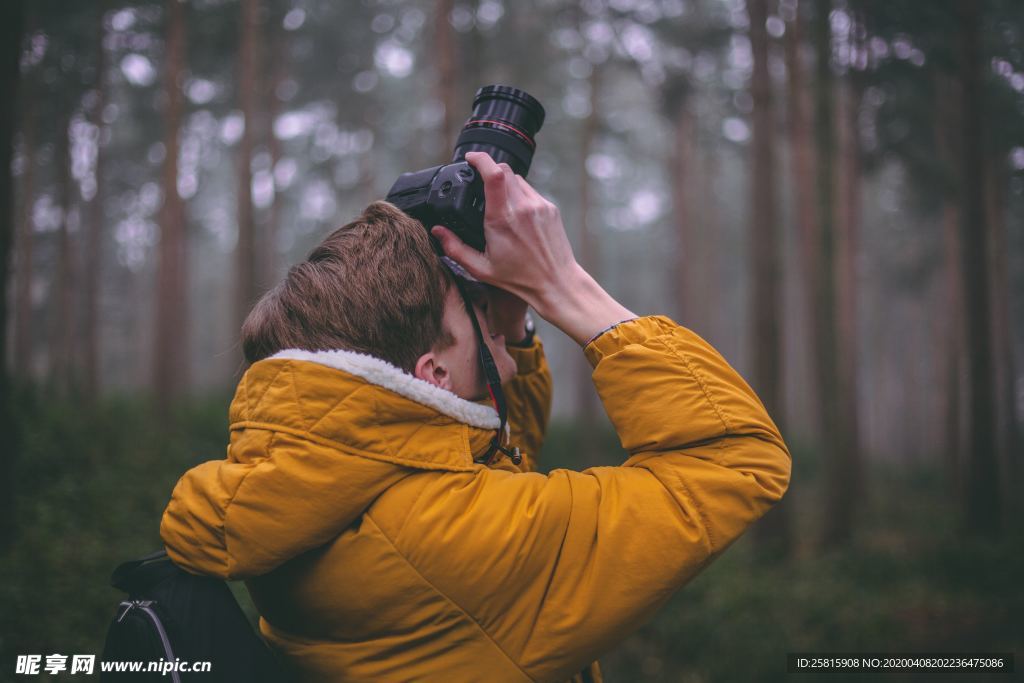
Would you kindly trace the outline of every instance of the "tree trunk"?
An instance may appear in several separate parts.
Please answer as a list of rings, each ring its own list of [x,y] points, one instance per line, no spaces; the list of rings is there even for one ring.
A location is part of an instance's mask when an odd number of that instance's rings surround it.
[[[1000,528],[1000,488],[994,435],[995,431],[993,372],[987,265],[987,240],[984,201],[985,173],[982,134],[982,71],[979,18],[980,9],[974,0],[960,0],[958,4],[960,74],[963,110],[960,135],[962,208],[961,217],[961,244],[968,367],[969,414],[968,427],[969,459],[967,490],[966,524],[969,532],[986,535],[995,534]]]
[[[701,222],[701,254],[703,281],[710,282],[711,286],[718,287],[729,281],[720,244],[722,238],[718,199],[715,186],[720,172],[719,160],[714,149],[704,149],[700,154],[700,175],[698,187]],[[701,335],[714,340],[714,345],[728,358],[736,358],[739,350],[731,347],[734,335],[723,327],[729,316],[717,304],[711,302],[703,308],[704,319],[702,318],[704,329],[700,330]]]
[[[964,499],[962,445],[963,437],[961,427],[963,414],[961,377],[963,369],[963,315],[959,236],[958,232],[959,214],[955,203],[947,200],[944,204],[942,219],[943,226],[945,295],[942,307],[947,321],[943,346],[945,382],[942,414],[944,437],[944,457],[947,480],[954,499],[961,503]]]
[[[34,79],[27,79],[22,85],[25,108],[22,143],[25,162],[21,187],[19,191],[21,205],[15,241],[15,293],[13,364],[14,373],[23,381],[27,382],[32,376],[32,283],[34,260],[34,235],[33,208],[35,193],[35,184],[37,112],[37,100]],[[14,208],[12,204],[11,216]]]
[[[851,469],[850,456],[839,401],[839,382],[837,341],[834,227],[835,153],[834,111],[831,63],[832,52],[830,16],[831,0],[819,0],[815,6],[814,35],[817,56],[815,92],[815,132],[817,152],[818,236],[818,262],[815,304],[816,356],[818,392],[821,411],[821,434],[826,458],[826,510],[823,539],[826,545],[837,545],[849,541],[853,528],[853,492],[849,484]]]
[[[1011,293],[1007,259],[1008,252],[1005,191],[1007,179],[1003,173],[1002,160],[997,157],[989,162],[990,173],[986,200],[991,239],[990,262],[993,323],[993,352],[997,397],[996,407],[999,466],[1003,472],[1001,494],[1007,505],[1003,515],[1006,521],[1017,519],[1015,505],[1019,502],[1014,494],[1018,475],[1018,461],[1021,445],[1016,413],[1015,385],[1017,376],[1014,360],[1009,298]]]
[[[14,227],[12,159],[19,77],[19,63],[24,25],[24,3],[20,0],[6,0],[0,8],[0,82],[4,95],[0,105],[0,320],[4,323],[0,333],[0,429],[7,437],[7,446],[0,449],[0,551],[10,547],[16,528],[14,497],[15,484],[14,469],[14,458],[17,451],[20,437],[19,425],[13,414],[13,403],[7,371],[7,278]]]
[[[753,60],[753,71],[750,88],[753,102],[753,121],[751,191],[751,285],[753,361],[752,384],[770,414],[782,429],[782,385],[780,331],[780,243],[775,182],[777,167],[774,144],[775,120],[771,78],[768,65],[767,0],[747,0],[749,31]],[[780,505],[767,514],[757,526],[756,538],[761,550],[774,555],[789,555],[791,543],[789,506]]]
[[[779,326],[779,282],[781,269],[779,265],[779,241],[775,184],[776,164],[774,142],[774,118],[771,79],[768,69],[768,40],[765,24],[767,17],[766,0],[748,0],[747,5],[750,18],[750,38],[754,60],[751,87],[753,103],[753,121],[751,193],[752,222],[751,227],[752,285],[751,296],[753,314],[752,329],[754,334],[753,369],[754,387],[772,416],[777,421],[782,402],[781,393]]]
[[[97,132],[97,146],[94,172],[96,187],[91,203],[85,248],[86,254],[84,273],[84,286],[85,302],[83,308],[83,388],[87,397],[95,398],[99,391],[99,289],[105,216],[103,198],[103,122],[102,117],[106,102],[106,59],[104,43],[104,29],[105,3],[99,2],[98,7],[96,82],[96,99],[93,117]]]
[[[803,296],[802,316],[807,333],[802,341],[806,353],[798,360],[806,365],[801,375],[809,378],[814,376],[817,361],[815,312],[816,308],[818,246],[815,221],[814,187],[815,181],[809,93],[805,78],[803,58],[800,53],[803,43],[800,4],[794,7],[794,19],[787,24],[783,43],[787,77],[787,132],[791,156],[791,185],[793,210],[797,229],[800,280],[799,288]],[[819,408],[815,383],[811,381],[800,389],[805,398],[802,409],[810,412],[807,422],[812,425],[820,423]]]
[[[443,150],[446,155],[453,149],[458,130],[461,107],[458,100],[457,83],[456,39],[450,19],[455,0],[438,0],[435,21],[435,38],[434,51],[437,62],[438,94],[444,110],[442,129]]]
[[[281,145],[274,132],[274,124],[280,112],[281,102],[277,94],[279,87],[285,82],[288,72],[288,62],[285,33],[282,29],[278,17],[273,15],[265,23],[269,41],[271,61],[269,68],[271,75],[265,90],[267,106],[265,133],[270,157],[270,169],[272,176],[276,179],[275,171],[281,156]],[[267,286],[278,280],[278,244],[282,201],[277,189],[275,180],[274,194],[267,218],[264,250],[262,250],[264,260],[262,272]]]
[[[463,42],[459,45],[460,53],[466,56],[460,61],[461,71],[460,80],[464,85],[464,96],[473,97],[477,89],[485,84],[484,77],[485,68],[490,60],[487,47],[491,40],[490,35],[485,35],[478,24],[474,24],[473,29],[468,31]],[[505,7],[506,15],[505,19],[513,29],[522,23],[523,14],[536,19],[534,8],[514,3],[507,3]],[[504,60],[510,62],[509,66],[520,71],[528,65],[524,59]],[[512,84],[528,82],[522,78],[529,76],[518,72],[507,81]],[[477,14],[485,0],[475,0],[471,8],[472,13]],[[470,100],[462,102],[462,111],[468,113]],[[503,26],[502,31],[511,30]],[[456,126],[462,122],[457,119]]]
[[[238,97],[244,120],[244,128],[239,143],[236,177],[236,190],[238,237],[236,249],[236,298],[235,333],[236,337],[258,294],[257,277],[257,244],[252,192],[252,177],[251,168],[256,130],[257,68],[258,63],[257,42],[259,31],[259,15],[258,0],[242,0],[241,5]]]
[[[73,291],[77,284],[69,223],[72,210],[72,191],[73,181],[71,167],[70,138],[71,98],[67,98],[65,105],[68,110],[67,114],[59,116],[60,126],[56,148],[55,163],[59,175],[58,186],[59,202],[62,214],[57,236],[56,309],[51,323],[50,354],[50,386],[61,395],[67,396],[75,386],[73,356],[73,336],[75,329],[74,322],[76,314],[73,304]]]
[[[944,465],[948,488],[960,507],[964,504],[966,494],[963,478],[963,422],[962,377],[965,366],[964,359],[962,281],[960,262],[959,212],[954,189],[960,154],[957,138],[961,95],[957,82],[942,71],[933,71],[933,80],[935,96],[934,106],[935,116],[934,131],[936,152],[948,182],[939,190],[945,198],[942,205],[943,273],[942,319],[946,322],[942,334],[942,367],[943,385],[940,418],[942,422]]]
[[[858,272],[862,190],[859,136],[857,124],[861,93],[855,74],[849,72],[838,90],[837,124],[838,136],[838,197],[836,219],[837,234],[838,326],[837,346],[839,367],[838,397],[840,416],[843,421],[849,470],[847,484],[853,497],[862,505],[864,492],[859,433],[858,376]]]
[[[695,311],[698,295],[695,285],[698,281],[693,272],[698,259],[694,252],[697,246],[694,237],[694,212],[690,210],[689,199],[691,195],[686,186],[691,182],[690,166],[692,158],[693,117],[687,97],[681,95],[674,104],[675,134],[674,153],[671,157],[670,168],[672,188],[673,216],[676,229],[676,266],[673,272],[676,304],[680,322],[694,328],[697,317]]]
[[[184,206],[177,189],[179,138],[183,109],[182,91],[179,81],[185,62],[185,5],[179,0],[166,0],[165,70],[164,77],[165,111],[165,143],[166,155],[163,166],[162,180],[164,201],[160,213],[160,238],[157,283],[158,293],[155,344],[155,389],[158,409],[166,418],[173,401],[182,395],[187,387],[189,337],[187,330],[186,228]]]

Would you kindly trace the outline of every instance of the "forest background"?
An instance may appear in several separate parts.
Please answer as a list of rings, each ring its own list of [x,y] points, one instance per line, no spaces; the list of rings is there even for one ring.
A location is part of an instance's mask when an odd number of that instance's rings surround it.
[[[578,258],[627,308],[667,314],[706,337],[751,382],[781,427],[794,455],[794,481],[785,502],[602,662],[609,680],[694,681],[785,679],[785,653],[797,651],[1024,651],[1024,545],[1021,524],[1024,376],[1024,4],[1010,0],[351,0],[5,0],[0,11],[3,99],[0,105],[0,316],[5,322],[0,349],[0,681],[13,676],[15,654],[97,653],[118,595],[106,582],[116,563],[158,546],[158,517],[180,472],[224,452],[229,398],[242,367],[236,331],[252,303],[321,239],[385,192],[399,173],[446,161],[478,86],[500,82],[526,89],[548,109],[529,180],[560,206]],[[556,383],[554,419],[543,466],[584,468],[623,460],[576,345],[541,323]]]

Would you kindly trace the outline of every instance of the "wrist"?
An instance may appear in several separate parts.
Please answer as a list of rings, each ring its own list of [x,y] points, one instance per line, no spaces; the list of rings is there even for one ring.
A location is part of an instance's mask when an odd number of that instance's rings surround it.
[[[490,320],[489,322],[492,333],[500,334],[504,336],[507,343],[519,343],[526,337],[526,327],[527,315],[525,309],[523,312]]]
[[[518,348],[527,348],[533,345],[536,329],[532,317],[528,312],[524,315],[522,324],[518,327],[519,333],[514,335],[505,334],[506,346]]]
[[[530,303],[534,310],[543,318],[555,324],[555,319],[559,318],[567,309],[583,297],[584,292],[590,289],[594,283],[593,278],[574,260],[570,267],[549,283],[539,288],[534,298]]]
[[[579,264],[575,263],[558,283],[542,290],[534,307],[539,315],[553,324],[582,346],[603,330],[623,321],[638,317],[612,298]]]

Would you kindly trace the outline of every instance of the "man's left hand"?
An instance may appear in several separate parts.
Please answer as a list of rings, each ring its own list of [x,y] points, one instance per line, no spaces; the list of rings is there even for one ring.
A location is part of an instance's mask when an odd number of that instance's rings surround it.
[[[494,333],[504,335],[506,343],[515,344],[522,342],[526,337],[526,316],[528,305],[519,297],[497,287],[487,285],[487,319],[490,330]]]

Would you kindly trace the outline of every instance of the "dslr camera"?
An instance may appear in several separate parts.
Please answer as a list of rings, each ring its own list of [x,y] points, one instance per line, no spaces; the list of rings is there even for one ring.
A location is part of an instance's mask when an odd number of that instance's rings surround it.
[[[483,224],[485,203],[483,183],[479,174],[465,159],[465,153],[473,151],[487,152],[497,163],[507,163],[516,174],[526,177],[531,164],[535,148],[534,137],[544,123],[545,111],[541,104],[526,92],[509,86],[489,85],[479,89],[474,97],[472,111],[457,139],[451,163],[402,174],[391,187],[386,199],[412,217],[422,222],[428,231],[434,224],[448,227],[466,243],[480,251],[485,247]]]

